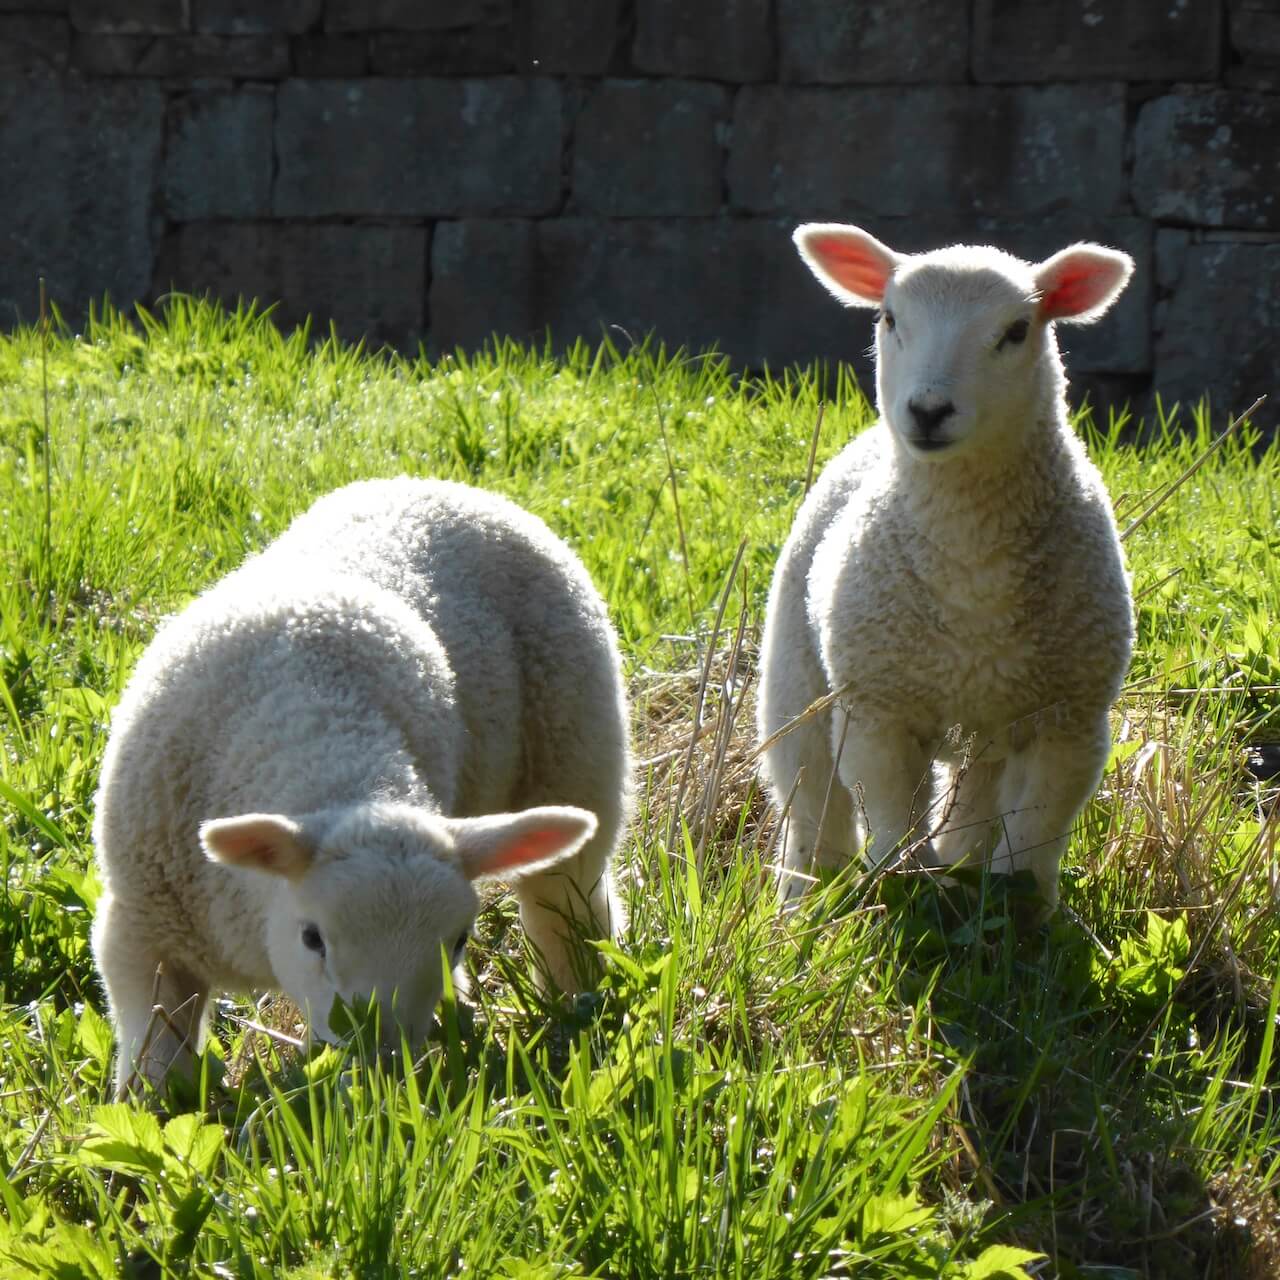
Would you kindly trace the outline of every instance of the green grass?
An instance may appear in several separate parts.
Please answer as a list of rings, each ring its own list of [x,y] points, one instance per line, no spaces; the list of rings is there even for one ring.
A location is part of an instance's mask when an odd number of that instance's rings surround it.
[[[901,877],[836,883],[795,918],[781,921],[761,883],[773,829],[748,768],[751,657],[771,568],[803,490],[812,430],[825,400],[819,464],[871,418],[851,382],[803,375],[741,383],[716,360],[577,348],[562,359],[505,345],[477,360],[398,361],[280,334],[264,319],[177,301],[161,319],[105,319],[48,343],[48,433],[38,333],[0,337],[0,1162],[0,1275],[83,1276],[898,1276],[1263,1277],[1280,1269],[1280,1127],[1274,1033],[1280,996],[1275,801],[1242,767],[1246,742],[1280,738],[1280,456],[1234,438],[1128,538],[1141,636],[1107,777],[1072,838],[1061,915],[1039,933],[1015,935],[1005,887],[988,882],[973,905]],[[110,1102],[110,1035],[87,944],[96,890],[89,836],[92,797],[111,706],[158,621],[267,540],[318,495],[353,478],[406,472],[454,477],[504,491],[543,517],[579,551],[609,602],[632,674],[643,803],[621,861],[632,923],[599,993],[547,1010],[531,989],[509,898],[488,905],[472,955],[474,1004],[443,1006],[441,1036],[410,1072],[365,1062],[356,1048],[298,1057],[244,1026],[253,1006],[227,1000],[199,1079],[160,1116]],[[1162,420],[1136,452],[1124,423],[1082,424],[1126,522],[1205,448],[1211,424],[1184,412],[1185,432]],[[689,747],[704,661],[703,720],[716,730]]]

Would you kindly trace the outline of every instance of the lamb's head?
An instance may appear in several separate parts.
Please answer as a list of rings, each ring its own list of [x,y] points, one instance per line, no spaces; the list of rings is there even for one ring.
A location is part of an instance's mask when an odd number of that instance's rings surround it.
[[[1076,244],[1035,265],[990,247],[959,245],[917,255],[900,255],[857,227],[835,224],[806,224],[793,237],[804,261],[830,292],[847,305],[879,308],[875,339],[878,408],[902,447],[913,456],[940,460],[1018,436],[1041,414],[1056,412],[1062,391],[1062,371],[1053,330],[1054,322],[1088,323],[1103,315],[1123,289],[1134,267],[1128,255],[1092,244]]]
[[[572,855],[596,831],[595,815],[578,808],[551,806],[477,818],[445,818],[411,805],[375,802],[310,815],[250,814],[204,822],[199,839],[211,860],[262,875],[267,889],[267,945],[277,984],[298,1004],[318,1038],[332,1038],[329,1016],[336,996],[350,1003],[377,1000],[384,1042],[394,1048],[403,1032],[412,1044],[426,1035],[443,988],[442,948],[450,969],[459,964],[479,904],[473,880],[540,870]]]

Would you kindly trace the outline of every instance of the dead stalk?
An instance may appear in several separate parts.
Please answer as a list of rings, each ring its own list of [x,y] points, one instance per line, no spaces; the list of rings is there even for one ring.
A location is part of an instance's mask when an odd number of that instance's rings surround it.
[[[804,488],[804,495],[807,496],[812,486],[818,448],[825,407],[825,403],[820,403],[811,439]]]
[[[1126,528],[1120,535],[1120,541],[1124,541],[1138,528],[1199,470],[1209,458],[1219,450],[1228,437],[1232,434],[1260,408],[1267,398],[1265,394],[1258,397],[1244,413],[1228,420],[1228,425],[1219,435],[1182,474],[1163,490]]]
[[[712,663],[729,596],[748,543],[743,539],[740,543],[719,602],[703,665],[695,701],[693,720],[694,729],[688,747],[671,814],[667,841],[669,850],[675,848],[683,799],[687,788],[696,750],[696,731],[701,724]]]

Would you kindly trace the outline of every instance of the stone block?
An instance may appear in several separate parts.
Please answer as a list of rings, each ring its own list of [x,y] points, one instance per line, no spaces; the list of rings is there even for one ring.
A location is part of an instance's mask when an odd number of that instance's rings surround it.
[[[636,0],[636,27],[632,53],[635,69],[649,73],[738,82],[760,81],[771,77],[775,63],[769,0],[645,0]]]
[[[609,69],[621,36],[620,0],[592,0],[585,4],[580,0],[528,0],[525,6],[525,66],[536,74],[564,74],[597,76],[605,74]]]
[[[1280,126],[1280,99],[1230,90],[1165,96],[1146,103],[1139,114],[1134,135],[1133,201],[1150,218],[1204,226],[1255,229],[1280,229],[1280,150],[1275,146]]]
[[[975,0],[973,69],[979,82],[1034,82],[1072,80],[1213,80],[1220,74],[1222,59],[1222,0],[1197,0],[1193,3],[1154,4],[1149,0],[1060,0],[1056,3],[1027,4],[1024,0]]]
[[[118,34],[174,34],[190,31],[190,0],[70,0],[69,13],[72,25],[80,31]]]
[[[597,343],[603,335],[626,348],[625,332],[638,341],[652,333],[671,349],[682,347],[697,352],[717,348],[740,367],[756,369],[849,355],[866,344],[851,316],[828,298],[826,308],[805,309],[811,278],[790,245],[788,225],[771,220],[688,219],[614,221],[594,218],[561,218],[537,223],[536,319],[563,347],[579,337]]]
[[[4,14],[0,15],[0,73],[17,74],[32,72],[64,71],[68,63],[70,46],[70,29],[66,18],[37,14]]]
[[[333,31],[418,30],[440,30],[486,23],[505,23],[511,20],[512,0],[449,0],[445,3],[437,3],[432,0],[326,0],[324,22],[325,29]]]
[[[424,334],[427,234],[426,228],[264,223],[193,223],[179,227],[164,239],[155,275],[154,293],[158,295],[173,289],[196,294],[209,293],[231,305],[241,298],[255,298],[264,305],[277,302],[276,321],[286,329],[312,316],[314,331],[323,337],[332,321],[343,338],[412,349]]]
[[[572,192],[576,211],[620,216],[712,215],[721,205],[723,164],[721,139],[730,110],[730,92],[717,84],[674,81],[612,81],[603,83],[587,99],[577,120],[574,146]]]
[[[231,35],[298,34],[316,28],[321,22],[324,0],[271,0],[270,4],[258,0],[191,0],[193,27],[196,32]]]
[[[1258,63],[1270,67],[1280,64],[1280,7],[1269,11],[1245,8],[1238,5],[1233,7],[1230,17],[1229,31],[1232,50],[1246,65]]]
[[[272,167],[273,90],[257,87],[248,87],[233,91],[197,91],[170,100],[163,188],[165,211],[171,220],[183,222],[220,218],[252,218],[269,216]]]
[[[1246,64],[1229,66],[1224,77],[1226,88],[1256,93],[1273,93],[1280,92],[1280,65],[1271,66],[1258,62],[1253,62]]]
[[[408,76],[431,75],[461,76],[492,75],[515,72],[519,64],[515,35],[512,26],[480,26],[437,31],[377,32],[369,37],[370,70],[377,75]]]
[[[540,324],[535,295],[535,224],[527,220],[475,220],[438,222],[432,240],[429,301],[430,349],[437,354],[458,349],[477,351],[496,334],[524,340],[536,338]]]
[[[71,48],[71,63],[75,69],[93,76],[133,76],[144,74],[137,69],[155,40],[151,37],[73,32]]]
[[[0,315],[6,325],[19,318],[30,322],[36,315],[37,277],[46,276],[49,295],[73,321],[83,315],[89,302],[106,294],[123,307],[146,294],[154,253],[151,213],[161,153],[165,99],[157,86],[35,77],[0,81],[0,190],[9,194],[0,204]]]
[[[1207,241],[1187,243],[1181,233],[1161,231],[1157,238],[1157,258],[1162,262],[1161,277],[1170,281],[1170,296],[1157,312],[1155,342],[1155,387],[1167,405],[1177,400],[1192,405],[1207,392],[1217,421],[1221,423],[1228,411],[1243,411],[1260,394],[1271,392],[1275,382],[1275,351],[1280,348],[1280,241],[1258,242]],[[1274,422],[1276,411],[1268,406],[1267,415]]]
[[[386,215],[395,216],[546,214],[560,204],[561,89],[553,81],[507,79],[445,80],[290,81],[281,87],[277,103],[276,138],[277,171],[273,199],[276,216]]]
[[[967,79],[969,59],[969,26],[966,6],[951,0],[905,0],[901,3],[873,0],[858,4],[833,5],[827,0],[777,0],[777,28],[780,79],[785,82],[822,84],[956,82]]]
[[[1175,290],[1182,275],[1187,253],[1191,244],[1192,232],[1182,229],[1160,228],[1156,231],[1155,270],[1155,279],[1158,289],[1166,296]]]
[[[293,71],[300,76],[314,78],[344,78],[364,75],[368,68],[369,54],[369,38],[363,34],[333,34],[322,33],[297,35],[291,42]]]
[[[282,36],[221,36],[211,35],[159,37],[76,33],[72,43],[72,63],[76,68],[94,75],[150,77],[183,80],[203,78],[280,79],[290,74],[288,37]]]
[[[1123,197],[1124,93],[1118,86],[1059,86],[1019,89],[956,86],[850,89],[751,87],[737,94],[728,173],[730,200],[740,210],[802,218],[934,214],[942,208],[983,216],[1036,214],[1074,207],[1105,214],[1116,210]]]

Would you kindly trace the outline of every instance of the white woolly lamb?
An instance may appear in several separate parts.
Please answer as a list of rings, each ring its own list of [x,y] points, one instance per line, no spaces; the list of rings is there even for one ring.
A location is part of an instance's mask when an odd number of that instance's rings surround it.
[[[990,247],[955,246],[916,256],[899,255],[856,227],[817,223],[798,228],[795,244],[817,278],[846,305],[880,307],[876,333],[878,422],[833,459],[802,506],[775,570],[764,633],[757,729],[766,741],[826,694],[840,694],[830,709],[802,720],[763,751],[761,770],[775,804],[789,806],[781,875],[787,898],[803,891],[815,867],[839,867],[858,852],[875,864],[911,846],[938,865],[987,858],[994,871],[1030,870],[1048,908],[1057,904],[1059,864],[1072,822],[1102,776],[1109,748],[1108,712],[1128,666],[1133,635],[1130,593],[1111,506],[1101,478],[1069,426],[1054,321],[1091,322],[1106,311],[1132,273],[1131,259],[1113,250],[1079,243],[1034,266]]]
[[[125,1091],[137,1074],[154,1084],[199,1041],[211,990],[284,989],[323,1037],[334,996],[395,1001],[383,1031],[391,1043],[426,1031],[443,985],[441,946],[457,964],[477,908],[473,879],[513,871],[524,925],[554,985],[571,991],[592,973],[583,937],[612,937],[623,923],[607,867],[628,808],[628,726],[618,653],[606,610],[580,561],[542,522],[501,497],[452,483],[403,479],[354,483],[321,499],[266,550],[206,592],[161,630],[138,664],[114,717],[97,799],[94,835],[105,885],[92,935],[121,1047],[116,1083]]]

